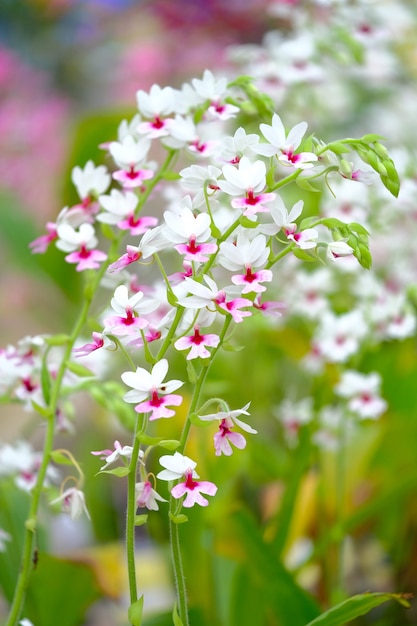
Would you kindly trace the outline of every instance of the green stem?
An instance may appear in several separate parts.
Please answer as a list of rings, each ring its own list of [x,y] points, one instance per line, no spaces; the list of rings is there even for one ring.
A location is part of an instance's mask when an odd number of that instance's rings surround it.
[[[189,626],[187,595],[182,559],[179,531],[179,524],[175,523],[170,516],[169,523],[171,554],[173,565],[178,603],[178,612],[183,626]],[[171,496],[170,499],[170,511],[175,509],[176,505],[175,499]]]
[[[299,169],[295,171],[292,174],[281,180],[268,190],[272,192],[277,190],[278,189],[283,187],[290,183],[294,180],[300,175],[302,170]]]
[[[169,520],[171,551],[177,594],[179,616],[184,626],[189,626],[186,586],[182,562],[181,550],[179,532],[179,524],[174,521],[178,502],[171,495],[170,499]],[[203,366],[196,384],[186,420],[184,424],[180,440],[180,444],[177,450],[182,454],[186,445],[191,425],[190,415],[196,411],[208,372],[218,351],[223,343],[228,329],[232,320],[231,316],[228,316],[225,321],[217,348],[213,351],[211,360],[207,366]]]
[[[145,204],[149,196],[155,187],[163,177],[165,173],[170,166],[174,158],[178,152],[177,150],[169,150],[166,159],[158,173],[155,177],[151,179],[144,192],[139,196],[139,200],[138,205],[135,211],[135,214],[138,215]]]
[[[127,482],[127,502],[126,525],[126,552],[128,572],[128,576],[130,599],[132,605],[137,599],[137,587],[135,553],[135,527],[136,503],[136,486],[137,468],[139,459],[140,445],[138,434],[143,431],[146,423],[145,418],[142,422],[141,428],[139,430],[139,414],[136,423],[135,434],[131,458],[129,466],[129,472]]]
[[[288,246],[269,261],[268,262],[265,267],[268,269],[271,267],[282,258],[292,251],[296,244],[292,243],[288,245]]]
[[[19,620],[24,603],[31,573],[35,538],[38,522],[38,511],[45,478],[54,442],[55,422],[61,390],[68,363],[75,343],[86,321],[93,297],[107,268],[107,264],[103,264],[95,276],[94,282],[85,291],[85,299],[83,305],[66,346],[65,351],[54,381],[48,406],[49,412],[43,450],[42,459],[38,471],[36,482],[32,490],[32,496],[28,516],[25,525],[21,563],[15,591],[8,618],[5,626],[15,626]],[[109,259],[114,248],[118,248],[119,238],[112,243],[109,253]]]
[[[211,255],[210,259],[200,268],[199,275],[204,275],[208,274],[208,273],[215,261],[219,252],[219,245],[217,251]],[[240,216],[225,232],[218,240],[218,244],[222,243],[222,242],[227,240],[228,238],[240,224]]]
[[[160,349],[156,358],[157,362],[162,359],[169,347],[174,336],[179,323],[180,323],[184,311],[184,307],[177,306],[177,310],[173,321],[168,332]]]

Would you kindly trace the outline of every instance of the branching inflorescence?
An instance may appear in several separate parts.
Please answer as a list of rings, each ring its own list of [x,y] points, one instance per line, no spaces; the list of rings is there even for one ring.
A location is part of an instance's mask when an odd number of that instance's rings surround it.
[[[243,408],[230,407],[224,398],[208,398],[205,386],[213,362],[228,343],[236,325],[247,323],[256,316],[279,315],[285,305],[275,297],[280,261],[289,256],[331,264],[349,256],[365,268],[371,267],[367,229],[360,223],[313,215],[302,200],[289,201],[288,189],[311,191],[321,180],[330,185],[338,177],[346,178],[349,154],[353,153],[379,174],[384,185],[396,196],[399,190],[398,175],[377,134],[327,143],[307,134],[307,124],[302,121],[287,132],[284,121],[246,76],[230,83],[206,70],[202,78],[183,85],[182,90],[154,85],[149,92],[137,92],[138,115],[120,125],[118,137],[105,148],[115,164],[110,168],[90,162],[74,169],[72,179],[80,198],[78,205],[63,208],[55,223],[47,223],[47,234],[32,242],[33,253],[43,253],[52,244],[65,253],[65,260],[86,276],[84,305],[71,335],[33,337],[0,352],[3,392],[15,396],[47,422],[44,452],[24,475],[33,498],[26,529],[22,567],[7,626],[18,623],[30,575],[41,492],[48,481],[59,482],[56,465],[74,459],[53,447],[56,430],[70,426],[65,410],[68,394],[82,387],[99,395],[100,382],[81,359],[104,351],[126,363],[121,379],[125,386],[123,400],[127,411],[132,404],[136,421],[132,442],[114,442],[114,448],[92,452],[106,462],[99,471],[128,479],[126,543],[131,605],[129,616],[132,624],[139,624],[142,600],[137,597],[134,551],[134,525],[146,523],[148,513],[138,515],[137,510],[168,511],[177,588],[176,623],[188,625],[186,594],[177,525],[188,520],[182,511],[195,505],[206,507],[219,489],[213,482],[198,477],[196,460],[186,455],[190,429],[218,422],[212,454],[218,457],[246,447],[245,435],[255,435],[256,419],[248,411],[257,399],[243,398]],[[372,379],[373,404],[362,397],[370,385],[352,372],[341,380],[337,393],[350,400],[352,410],[361,410],[373,417],[384,409],[383,401],[377,398],[378,380]],[[82,474],[74,460],[79,475],[64,486],[56,500],[74,519],[86,511]],[[185,415],[179,440],[153,437],[152,423],[158,420],[176,420],[179,405]],[[110,286],[112,291],[106,311],[94,311],[96,292]],[[170,357],[185,363],[188,380],[172,379]],[[159,452],[160,471],[154,476],[147,465],[151,449]],[[96,326],[91,338],[82,344],[88,318],[96,313]],[[361,185],[360,176],[351,176],[350,185]],[[20,449],[25,461],[34,453]],[[331,319],[325,331],[330,342]]]

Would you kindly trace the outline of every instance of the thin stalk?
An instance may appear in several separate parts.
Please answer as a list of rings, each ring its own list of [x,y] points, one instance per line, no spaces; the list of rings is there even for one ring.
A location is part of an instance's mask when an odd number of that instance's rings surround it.
[[[183,567],[181,551],[181,546],[179,532],[179,525],[172,520],[170,515],[169,522],[171,554],[177,593],[178,607],[178,612],[183,626],[189,626],[187,594],[184,572]],[[176,503],[172,495],[170,498],[170,511],[175,508]]]
[[[139,430],[139,422],[140,418],[138,414],[136,423],[135,434],[131,458],[129,466],[129,472],[127,482],[127,500],[126,523],[126,553],[128,572],[128,576],[130,599],[132,605],[137,599],[137,583],[136,572],[135,549],[135,526],[136,502],[136,484],[137,468],[139,459],[140,445],[138,434],[143,431],[146,421],[142,421],[141,427]]]
[[[285,186],[293,181],[300,175],[302,170],[298,169],[299,170],[296,170],[290,175],[283,179],[282,179],[272,187],[268,190],[271,192],[275,191]]]
[[[86,300],[70,337],[62,360],[56,376],[54,385],[52,389],[49,407],[50,414],[47,423],[42,459],[39,468],[36,483],[32,491],[32,497],[28,517],[25,523],[25,530],[22,557],[19,576],[16,585],[15,593],[10,610],[9,616],[5,626],[14,626],[18,622],[23,606],[32,568],[32,555],[38,521],[37,517],[42,490],[53,447],[55,430],[55,420],[62,383],[74,344],[87,317],[90,301]]]
[[[176,512],[177,502],[171,495],[170,500],[170,511],[169,520],[171,551],[177,595],[179,616],[184,626],[189,626],[186,586],[183,568],[181,550],[179,531],[179,524],[174,521],[174,517]],[[212,357],[208,366],[204,366],[202,370],[195,386],[193,395],[180,439],[180,444],[177,450],[182,454],[186,445],[191,425],[190,415],[196,411],[199,403],[204,384],[211,366],[216,355],[223,342],[232,319],[229,315],[225,321],[223,328],[220,335],[220,341],[217,347],[212,353]]]
[[[21,563],[14,596],[5,626],[14,626],[18,623],[24,603],[31,573],[35,538],[38,522],[38,511],[45,478],[54,442],[55,424],[60,394],[64,378],[74,345],[86,321],[93,297],[107,268],[107,264],[103,264],[97,273],[92,285],[85,289],[85,300],[67,343],[62,360],[58,369],[51,391],[50,401],[48,406],[49,412],[42,456],[35,485],[32,490],[32,496],[27,521],[26,519]],[[109,259],[114,248],[118,245],[119,239],[113,241],[109,255]]]
[[[270,260],[268,262],[265,267],[267,270],[271,267],[282,258],[292,251],[295,246],[295,244],[291,243],[293,244],[290,244],[283,250]]]

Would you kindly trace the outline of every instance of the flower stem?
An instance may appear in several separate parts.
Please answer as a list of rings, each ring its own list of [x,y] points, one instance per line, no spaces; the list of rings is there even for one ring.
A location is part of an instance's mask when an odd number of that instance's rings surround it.
[[[144,430],[146,420],[142,421],[140,430],[139,425],[140,416],[138,414],[136,424],[135,433],[127,483],[127,501],[126,524],[126,553],[128,572],[128,576],[130,599],[132,605],[137,599],[136,565],[135,560],[135,526],[136,502],[136,485],[137,467],[139,458],[140,444],[138,434]]]
[[[85,297],[84,303],[67,342],[64,354],[54,380],[48,405],[49,412],[42,456],[35,485],[32,490],[32,496],[28,516],[25,525],[21,563],[13,599],[5,626],[15,626],[18,622],[23,607],[33,565],[33,556],[35,538],[38,522],[38,512],[41,496],[54,441],[56,416],[59,402],[60,394],[64,378],[74,345],[86,321],[93,297],[107,268],[107,264],[103,264],[95,275],[93,283],[84,291]],[[119,238],[112,243],[109,258],[113,249],[118,246]]]
[[[174,521],[174,517],[176,512],[177,502],[171,495],[169,512],[170,510],[169,520],[171,551],[177,594],[179,616],[184,626],[189,626],[186,587],[184,573],[183,569],[179,533],[179,524]],[[212,353],[212,357],[209,364],[203,367],[195,386],[193,395],[181,436],[178,451],[182,454],[186,445],[191,425],[190,415],[195,412],[198,406],[205,381],[216,354],[223,343],[228,329],[232,320],[232,316],[228,316],[225,320],[223,328],[220,334],[220,341],[217,347]]]
[[[184,626],[189,626],[187,595],[184,572],[183,568],[181,550],[179,531],[179,524],[173,521],[170,515],[169,522],[171,554],[172,559],[177,593],[178,607],[179,616],[183,625]],[[170,499],[170,512],[175,509],[176,503],[175,499],[171,496]]]

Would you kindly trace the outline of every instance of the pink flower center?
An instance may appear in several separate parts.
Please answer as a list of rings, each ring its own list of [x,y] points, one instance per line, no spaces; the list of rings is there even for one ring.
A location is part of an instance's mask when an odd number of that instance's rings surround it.
[[[30,378],[27,378],[22,380],[22,383],[27,391],[30,392],[34,391],[37,387],[37,385],[32,382]]]
[[[164,403],[164,399],[159,397],[156,389],[152,390],[152,391],[150,403],[151,406],[158,408]]]
[[[220,424],[219,427],[219,433],[222,438],[227,437],[231,432],[230,428],[227,425],[226,419],[222,419]]]
[[[160,129],[164,127],[164,123],[157,115],[154,119],[154,120],[151,125],[152,125],[152,127],[156,129]]]
[[[128,219],[129,228],[130,227],[136,227],[140,224],[141,220],[141,218],[137,218],[137,220],[134,215],[130,215]]]
[[[133,165],[132,165],[127,173],[127,177],[133,180],[137,178],[138,176],[137,172],[135,170]]]
[[[255,196],[253,190],[249,189],[247,192],[246,197],[246,202],[247,204],[252,206],[258,204],[259,200],[259,196]]]
[[[91,254],[91,252],[87,249],[85,244],[82,244],[80,249],[79,252],[79,257],[84,259],[88,258]]]
[[[253,274],[250,266],[246,267],[245,282],[250,283],[254,282],[256,279],[256,274]]]
[[[126,312],[126,317],[124,318],[123,319],[122,323],[127,326],[131,325],[134,323],[135,319],[134,312],[131,310],[127,309]]]
[[[187,251],[192,254],[197,254],[201,249],[201,247],[198,243],[196,246],[196,236],[192,235],[187,246]]]
[[[194,335],[192,339],[192,343],[199,345],[204,341],[204,336],[201,336],[201,335],[198,328],[196,327],[194,330]]]
[[[300,160],[300,156],[298,154],[294,154],[293,150],[291,149],[287,149],[289,150],[283,151],[283,153],[291,163],[296,163]]]
[[[192,479],[192,472],[191,470],[187,470],[186,474],[186,478],[185,485],[188,490],[194,490],[198,485],[198,483]]]

